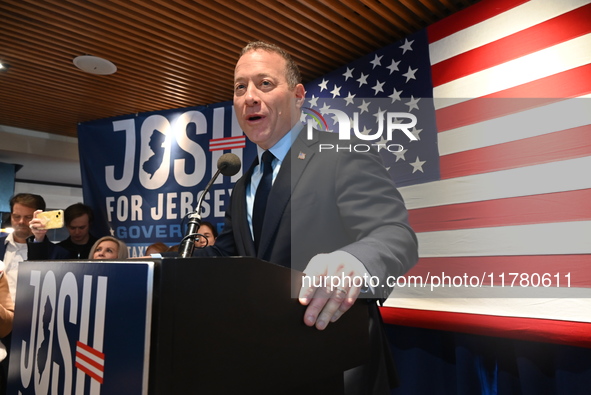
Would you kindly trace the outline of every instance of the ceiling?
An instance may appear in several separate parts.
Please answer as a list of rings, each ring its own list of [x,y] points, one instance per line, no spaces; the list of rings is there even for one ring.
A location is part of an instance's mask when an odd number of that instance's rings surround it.
[[[398,40],[426,26],[474,3],[479,0],[232,0],[152,0],[105,1],[101,0],[0,0],[0,62],[7,62],[11,68],[0,74],[0,141],[23,132],[27,138],[50,139],[69,144],[75,142],[77,123],[120,115],[209,104],[232,100],[233,70],[239,51],[249,40],[263,40],[277,43],[293,55],[306,82]],[[0,160],[25,165],[16,175],[19,180],[40,180],[80,186],[77,158],[66,158],[48,151],[36,152],[31,148],[7,150],[4,143],[0,147]],[[96,75],[83,72],[74,66],[73,59],[81,55],[91,55],[108,59],[118,67],[114,75]],[[50,167],[26,166],[29,159],[49,163],[67,161],[75,168],[73,178],[63,171],[58,174],[42,175]]]

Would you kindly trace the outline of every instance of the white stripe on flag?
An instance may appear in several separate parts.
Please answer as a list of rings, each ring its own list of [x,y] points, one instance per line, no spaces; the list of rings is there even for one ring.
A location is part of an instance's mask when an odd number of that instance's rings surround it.
[[[591,63],[591,33],[574,39],[479,72],[469,75],[433,88],[433,95],[438,99],[447,99],[445,100],[435,100],[436,109],[463,102],[472,98],[483,96],[542,78],[580,66]]]
[[[568,160],[488,173],[455,178],[399,188],[408,209],[413,209],[443,205],[539,194],[582,189],[591,188],[591,177],[582,176],[578,177],[574,176],[591,168],[591,156]]]
[[[588,0],[537,0],[522,4],[514,9],[462,30],[431,44],[429,48],[431,64],[435,64],[460,54],[526,29],[589,3]]]
[[[424,232],[418,234],[419,248],[419,256],[424,257],[469,256],[543,255],[574,254],[591,254],[591,221],[574,221],[572,222],[496,227],[442,231]]]
[[[577,98],[569,99],[502,117],[438,133],[438,145],[441,156],[518,140],[591,124],[591,95],[587,95]],[[493,107],[497,101],[521,101],[525,99],[488,99],[486,104]]]

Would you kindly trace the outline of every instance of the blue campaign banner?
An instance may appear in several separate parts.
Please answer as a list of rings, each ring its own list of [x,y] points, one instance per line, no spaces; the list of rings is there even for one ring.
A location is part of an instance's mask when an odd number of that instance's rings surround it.
[[[179,243],[185,234],[186,215],[194,211],[199,198],[205,187],[217,170],[217,161],[225,153],[231,152],[239,157],[243,164],[241,171],[236,176],[228,177],[220,175],[203,201],[202,219],[221,229],[225,210],[234,184],[242,174],[244,167],[250,165],[256,154],[256,146],[246,139],[235,118],[231,101],[212,105],[136,114],[82,123],[78,127],[79,147],[84,203],[92,207],[95,213],[93,232],[96,236],[110,234],[128,243],[131,257],[144,256],[145,248],[150,244],[159,241],[171,246]]]
[[[68,394],[147,394],[154,262],[135,262],[79,262],[65,261],[22,262],[19,268],[17,294],[11,346],[8,385],[8,393],[25,395]]]

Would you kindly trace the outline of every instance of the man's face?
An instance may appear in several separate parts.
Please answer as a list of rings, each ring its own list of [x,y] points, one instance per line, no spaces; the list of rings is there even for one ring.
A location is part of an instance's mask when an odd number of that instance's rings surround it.
[[[305,92],[303,85],[299,84],[293,89],[289,89],[286,77],[286,61],[278,54],[261,50],[255,50],[244,54],[239,60],[235,68],[234,107],[239,125],[250,140],[264,149],[269,149],[276,143],[300,120],[300,109],[303,103]]]
[[[84,214],[81,216],[73,219],[67,227],[71,238],[71,241],[75,244],[81,245],[86,243],[89,238],[89,221],[88,214]]]
[[[11,217],[11,223],[14,230],[13,235],[15,241],[22,243],[26,242],[26,238],[32,235],[32,231],[29,227],[29,223],[33,218],[35,209],[23,205],[19,203],[15,203],[12,210]]]

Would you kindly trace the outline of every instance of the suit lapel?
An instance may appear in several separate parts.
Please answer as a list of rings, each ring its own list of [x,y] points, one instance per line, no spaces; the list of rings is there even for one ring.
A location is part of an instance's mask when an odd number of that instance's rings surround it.
[[[265,215],[261,237],[261,241],[259,245],[258,258],[269,259],[274,235],[278,232],[283,216],[290,213],[285,213],[293,191],[298,183],[303,172],[307,165],[314,156],[313,145],[317,142],[314,140],[310,141],[304,140],[305,130],[302,130],[284,159],[279,172],[271,189]]]

